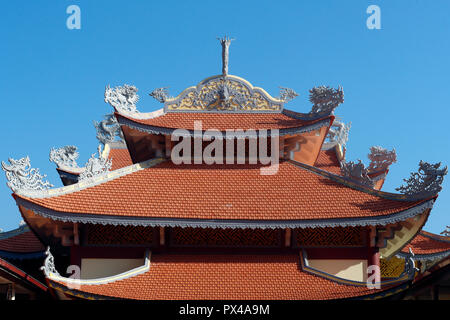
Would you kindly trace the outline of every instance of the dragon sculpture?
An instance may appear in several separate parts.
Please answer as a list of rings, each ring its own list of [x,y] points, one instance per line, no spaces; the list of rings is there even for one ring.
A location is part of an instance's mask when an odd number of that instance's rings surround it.
[[[10,164],[6,164],[6,163],[2,161],[2,168],[5,172],[7,180],[8,180],[7,185],[15,192],[23,190],[46,190],[54,186],[47,181],[42,180],[47,176],[39,174],[39,169],[31,168],[30,160],[28,156],[17,160],[10,158],[8,160]]]
[[[122,111],[132,113],[137,113],[136,104],[140,98],[137,94],[138,89],[134,86],[129,85],[125,84],[123,86],[119,86],[112,89],[109,85],[105,88],[104,101],[114,107],[118,111]]]
[[[435,195],[442,190],[442,184],[444,177],[448,171],[446,166],[440,169],[441,162],[435,164],[431,164],[420,160],[418,172],[411,173],[410,178],[404,180],[407,184],[395,189],[400,192],[407,195],[428,196]]]
[[[76,147],[72,145],[68,145],[57,149],[53,148],[50,150],[49,159],[50,162],[53,162],[59,166],[57,167],[64,166],[69,167],[78,168],[78,164],[76,162],[79,156],[79,154],[77,151],[77,147]]]

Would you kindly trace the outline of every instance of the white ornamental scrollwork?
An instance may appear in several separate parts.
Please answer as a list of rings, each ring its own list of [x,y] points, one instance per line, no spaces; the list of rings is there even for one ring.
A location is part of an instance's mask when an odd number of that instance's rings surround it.
[[[32,190],[46,190],[54,186],[47,181],[42,180],[47,176],[39,174],[39,169],[31,168],[30,161],[29,156],[17,160],[10,158],[8,160],[10,164],[6,164],[6,163],[2,161],[2,168],[5,172],[7,180],[8,180],[7,185],[15,192],[19,191]]]
[[[76,162],[79,156],[79,153],[77,152],[77,148],[76,146],[68,145],[70,146],[65,146],[57,149],[53,148],[50,150],[49,159],[50,162],[54,162],[59,167],[63,166],[75,168],[78,168],[78,164]]]
[[[96,128],[97,134],[96,136],[99,141],[104,144],[109,143],[116,141],[124,142],[124,137],[122,131],[118,122],[114,114],[108,114],[104,116],[105,119],[100,122],[94,121],[94,127]]]
[[[163,88],[158,88],[152,91],[149,95],[161,103],[165,103],[166,100],[170,98],[169,97],[168,87],[161,87]]]
[[[327,143],[334,144],[339,144],[343,147],[345,146],[348,140],[349,132],[349,131],[351,127],[351,122],[347,124],[344,123],[339,121],[335,120],[329,130],[326,139],[327,137]]]
[[[310,113],[313,114],[329,114],[333,112],[335,108],[344,102],[344,94],[343,89],[340,85],[337,89],[331,88],[327,86],[318,86],[320,87],[315,87],[309,90],[310,94],[309,100],[313,105],[312,109]]]
[[[448,171],[446,166],[440,169],[441,162],[435,164],[431,164],[420,160],[418,172],[411,173],[410,178],[404,180],[407,184],[395,189],[404,194],[412,196],[428,196],[435,195],[442,190],[442,184],[444,177]]]
[[[286,102],[288,102],[300,95],[292,89],[284,87],[280,87],[280,95],[279,100]]]
[[[420,271],[421,270],[416,267],[415,268],[414,254],[411,248],[409,248],[409,252],[405,258],[405,264],[404,273],[407,275],[409,279],[413,279],[415,274],[415,273]]]
[[[102,158],[101,144],[98,147],[98,159],[95,153],[91,155],[91,157],[88,161],[85,166],[85,170],[79,175],[78,181],[82,181],[87,179],[92,178],[110,171],[112,164],[112,159]]]
[[[49,276],[50,274],[59,275],[55,267],[54,258],[50,251],[50,247],[48,246],[46,251],[45,252],[46,257],[44,261],[44,265],[39,269],[42,270],[46,276]]]
[[[346,162],[341,162],[341,172],[342,176],[366,186],[372,188],[374,187],[375,183],[368,175],[368,170],[360,159],[357,164],[352,161]]]
[[[134,113],[138,112],[136,108],[136,104],[140,98],[137,94],[138,89],[134,86],[129,85],[125,84],[123,86],[119,86],[111,89],[109,85],[105,88],[105,95],[104,101],[114,107],[118,111],[122,111],[130,113]]]
[[[370,160],[370,164],[368,168],[370,172],[377,172],[386,171],[392,163],[397,162],[397,157],[395,149],[389,151],[386,149],[379,146],[374,146],[370,148],[370,154],[367,155]]]

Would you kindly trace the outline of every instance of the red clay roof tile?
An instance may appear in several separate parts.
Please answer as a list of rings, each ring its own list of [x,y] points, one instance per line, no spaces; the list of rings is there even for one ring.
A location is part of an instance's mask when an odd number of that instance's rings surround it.
[[[433,234],[425,231],[421,231],[409,244],[402,249],[402,252],[407,253],[409,252],[409,248],[411,248],[414,254],[420,255],[437,253],[446,251],[450,250],[450,237],[445,237]]]
[[[388,215],[414,207],[424,201],[404,201],[387,199],[351,188],[288,162],[280,163],[278,172],[274,175],[260,175],[260,165],[176,165],[168,160],[158,165],[117,178],[111,181],[68,194],[45,198],[30,198],[19,196],[24,199],[55,211],[71,213],[86,213],[98,215],[207,219],[294,220],[343,218],[370,217]]]
[[[149,271],[137,276],[101,285],[81,285],[78,290],[83,292],[106,297],[114,297],[139,300],[166,299],[189,300],[193,299],[224,300],[267,300],[271,299],[286,300],[306,299],[310,300],[339,299],[372,294],[378,291],[362,287],[340,284],[305,272],[301,270],[299,255],[290,254],[278,255],[212,255],[198,254],[194,255],[184,254],[153,254]]]

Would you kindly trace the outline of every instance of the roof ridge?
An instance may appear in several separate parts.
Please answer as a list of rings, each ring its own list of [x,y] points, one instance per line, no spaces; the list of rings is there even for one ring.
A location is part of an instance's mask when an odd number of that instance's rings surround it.
[[[437,197],[437,195],[430,197],[423,198],[417,197],[412,197],[407,195],[401,194],[397,194],[374,189],[370,188],[344,177],[319,168],[302,163],[292,159],[290,159],[286,162],[292,163],[290,164],[304,169],[328,179],[341,184],[345,186],[371,195],[390,200],[407,201],[413,202],[430,200]]]
[[[448,236],[443,236],[429,232],[425,231],[426,230],[421,230],[420,233],[421,235],[434,240],[446,243],[450,243],[450,237]]]
[[[16,192],[15,194],[21,197],[25,197],[34,199],[37,198],[49,198],[79,191],[105,183],[116,179],[142,170],[159,164],[166,160],[162,158],[153,158],[148,160],[115,170],[106,172],[95,177],[78,182],[74,184],[58,188],[41,190],[21,190]]]
[[[24,225],[22,226],[17,227],[19,228],[14,229],[4,232],[0,233],[0,240],[2,240],[10,238],[27,232],[31,230],[30,229],[28,225]]]

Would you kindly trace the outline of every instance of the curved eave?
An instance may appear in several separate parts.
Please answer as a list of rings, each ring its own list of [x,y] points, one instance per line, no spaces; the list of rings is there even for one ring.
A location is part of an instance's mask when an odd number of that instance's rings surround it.
[[[39,289],[43,291],[47,291],[47,286],[46,286],[37,280],[33,277],[29,275],[22,270],[18,268],[10,263],[0,258],[0,272],[3,268],[3,270],[9,274],[10,274],[19,279],[25,283]]]
[[[192,137],[194,134],[194,130],[190,130],[181,128],[177,128],[161,127],[144,124],[122,114],[116,112],[115,115],[119,124],[148,134],[167,135],[173,134],[175,130],[178,130],[176,134],[178,136],[187,136]],[[271,130],[268,134],[270,136],[280,136],[291,135],[309,132],[325,127],[329,127],[335,117],[327,115],[329,116],[322,117],[318,119],[314,119],[312,122],[305,125],[286,128],[276,129],[279,130],[279,134],[274,134],[272,128],[256,128],[253,130]],[[258,137],[258,132],[254,133],[256,134],[244,132],[242,137]],[[205,130],[204,136],[208,137],[208,132]],[[180,129],[186,131],[186,134],[181,133]],[[232,138],[237,137],[234,134]]]
[[[62,212],[43,207],[29,201],[18,196],[15,196],[18,205],[34,212],[34,213],[49,219],[67,222],[109,225],[141,226],[150,227],[188,227],[211,228],[239,228],[243,229],[248,228],[254,229],[258,228],[263,229],[290,228],[320,228],[331,227],[380,226],[400,222],[423,213],[424,211],[433,207],[434,199],[427,200],[411,208],[395,213],[381,216],[329,219],[299,220],[223,220],[168,218],[103,215],[98,215],[86,213],[74,213]]]

